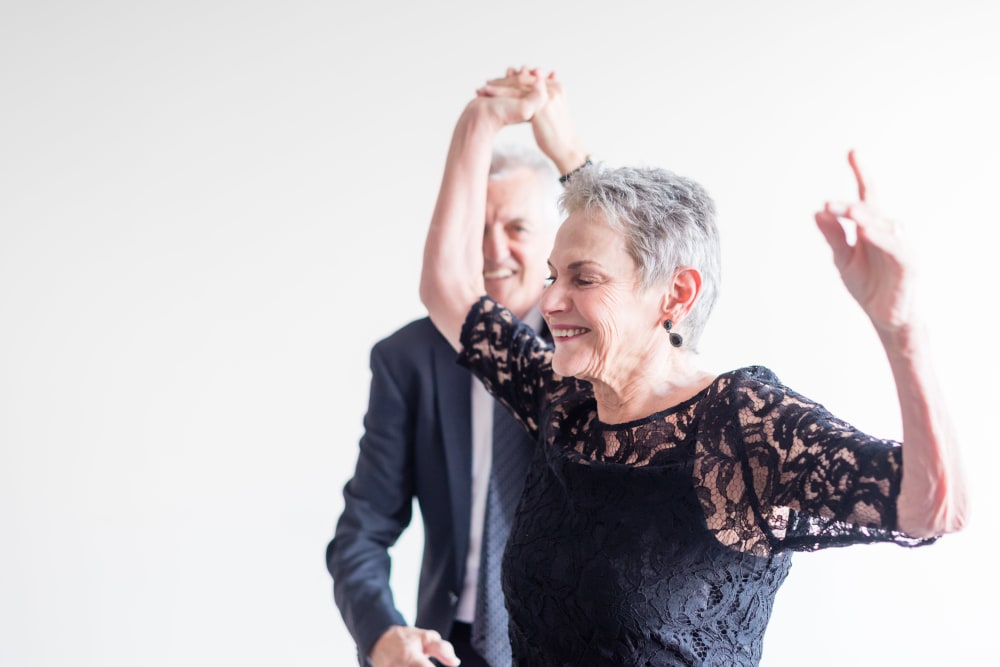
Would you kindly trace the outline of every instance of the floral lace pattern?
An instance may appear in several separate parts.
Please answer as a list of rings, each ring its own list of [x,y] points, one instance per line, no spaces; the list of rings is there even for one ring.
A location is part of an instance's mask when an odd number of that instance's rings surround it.
[[[511,618],[511,635],[516,665],[757,665],[775,594],[788,572],[791,551],[881,541],[910,546],[926,543],[895,531],[895,503],[900,484],[901,450],[898,443],[866,436],[808,399],[783,386],[770,370],[756,365],[720,375],[709,387],[683,403],[635,422],[613,426],[599,422],[590,383],[557,375],[551,369],[551,347],[490,298],[484,297],[470,312],[463,329],[461,360],[540,442],[525,488],[504,557],[503,583]]]

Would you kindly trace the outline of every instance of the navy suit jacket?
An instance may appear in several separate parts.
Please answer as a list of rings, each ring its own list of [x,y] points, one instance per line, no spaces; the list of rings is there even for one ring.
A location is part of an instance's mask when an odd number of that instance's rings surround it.
[[[334,598],[346,625],[355,640],[362,665],[376,640],[390,625],[408,625],[394,604],[389,584],[390,559],[387,552],[410,522],[413,499],[418,500],[424,527],[424,546],[414,626],[436,630],[448,638],[463,584],[470,531],[472,446],[471,441],[471,374],[457,363],[457,354],[427,317],[406,325],[372,347],[370,398],[354,476],[344,487],[344,509],[326,553],[327,567],[333,579]],[[535,447],[527,432],[516,446]]]

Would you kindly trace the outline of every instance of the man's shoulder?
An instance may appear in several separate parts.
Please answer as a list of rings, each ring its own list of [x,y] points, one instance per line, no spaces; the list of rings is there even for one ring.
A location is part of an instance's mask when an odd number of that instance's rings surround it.
[[[451,346],[427,316],[413,320],[378,341],[374,347],[380,352],[386,354],[407,356],[424,352],[429,349],[438,348],[444,351],[451,351]]]

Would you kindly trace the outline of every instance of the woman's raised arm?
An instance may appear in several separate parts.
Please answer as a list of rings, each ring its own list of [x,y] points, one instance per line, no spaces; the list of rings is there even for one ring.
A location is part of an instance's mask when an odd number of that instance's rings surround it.
[[[815,216],[816,222],[833,251],[834,261],[846,286],[873,323],[885,350],[895,382],[901,411],[903,431],[903,467],[901,489],[897,504],[898,529],[914,537],[929,537],[960,530],[966,521],[967,501],[957,445],[946,405],[933,371],[930,352],[924,327],[915,310],[912,288],[912,267],[897,224],[880,213],[873,205],[870,184],[866,182],[853,151],[848,159],[857,179],[860,201],[848,204],[828,202]],[[850,242],[844,224],[856,227],[856,240]]]

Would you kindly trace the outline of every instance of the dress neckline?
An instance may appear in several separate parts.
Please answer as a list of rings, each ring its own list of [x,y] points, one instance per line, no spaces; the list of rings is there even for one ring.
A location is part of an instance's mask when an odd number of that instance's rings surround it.
[[[729,375],[733,372],[718,375],[705,387],[690,397],[674,405],[636,419],[618,423],[609,423],[602,421],[597,415],[595,406],[595,414],[593,423],[594,427],[602,432],[611,432],[629,430],[655,421],[659,421],[678,412],[687,410],[694,404],[700,402],[719,381],[724,376]]]

